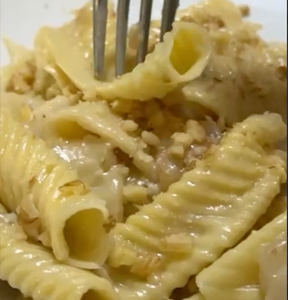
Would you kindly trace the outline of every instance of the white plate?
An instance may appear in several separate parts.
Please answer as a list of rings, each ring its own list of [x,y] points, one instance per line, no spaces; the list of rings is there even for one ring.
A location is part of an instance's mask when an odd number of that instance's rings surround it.
[[[6,36],[12,38],[14,41],[31,47],[33,43],[33,39],[38,29],[44,25],[59,25],[72,18],[70,12],[74,9],[79,7],[87,1],[85,0],[1,0],[0,21],[0,37]],[[287,2],[283,0],[233,0],[237,3],[250,5],[252,12],[251,20],[264,25],[262,34],[265,39],[272,41],[287,41],[287,25],[286,21],[287,13]],[[130,22],[135,24],[139,15],[139,8],[140,0],[131,0]],[[158,18],[161,16],[161,11],[163,0],[154,0],[153,17]],[[7,51],[1,41],[0,56],[0,65],[7,64],[9,61]],[[14,300],[14,296],[6,296],[8,292],[0,282],[0,300]],[[199,1],[196,0],[180,0],[182,8]]]

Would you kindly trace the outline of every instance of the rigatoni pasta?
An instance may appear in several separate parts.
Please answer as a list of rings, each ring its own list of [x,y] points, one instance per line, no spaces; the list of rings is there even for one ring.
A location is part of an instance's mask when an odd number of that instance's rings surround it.
[[[179,90],[173,91],[169,98],[181,100],[199,104],[211,110],[230,124],[241,121],[252,114],[272,111],[280,114],[287,123],[287,43],[271,43],[264,41],[258,33],[262,25],[243,21],[241,9],[232,2],[227,0],[214,0],[212,1],[201,1],[198,5],[194,5],[178,13],[179,20],[203,25],[207,30],[210,38],[214,43],[209,62],[207,66],[200,77],[189,83]]]
[[[161,299],[171,293],[171,287],[182,287],[191,275],[195,275],[210,263],[216,260],[224,250],[234,246],[254,224],[257,220],[266,210],[275,196],[279,193],[281,183],[286,182],[286,163],[275,153],[265,150],[266,145],[272,145],[283,139],[286,134],[286,128],[279,115],[273,114],[267,114],[262,116],[251,116],[242,123],[238,124],[222,138],[220,145],[212,147],[208,152],[204,159],[196,163],[195,169],[184,174],[180,181],[171,185],[166,193],[158,194],[152,203],[141,208],[139,212],[129,217],[124,224],[117,224],[113,230],[114,246],[110,253],[109,262],[111,266],[116,268],[114,277],[119,287],[121,299],[126,299],[133,291],[136,299],[137,290],[141,290],[143,294],[143,299]],[[127,268],[125,274],[123,268]]]
[[[84,183],[80,181],[75,171],[70,169],[69,165],[46,146],[44,141],[37,138],[13,119],[8,110],[1,108],[0,114],[0,173],[1,183],[0,196],[4,204],[11,210],[17,213],[27,233],[32,237],[42,242],[46,246],[51,246],[57,258],[62,261],[67,261],[72,264],[86,268],[94,268],[105,261],[109,244],[108,238],[103,227],[108,214],[104,201],[98,198],[96,194]],[[98,234],[93,234],[96,229]]]
[[[115,79],[115,62],[116,14],[110,1],[108,13],[104,74],[101,80],[94,78],[92,42],[93,23],[90,2],[75,13],[73,20],[57,28],[42,27],[34,40],[34,49],[28,50],[6,39],[12,63],[1,70],[0,133],[0,284],[3,279],[14,288],[21,290],[21,300],[116,300],[280,300],[277,294],[285,295],[286,263],[287,245],[284,237],[287,211],[287,148],[286,144],[287,102],[287,45],[265,43],[258,34],[259,26],[243,19],[249,8],[237,6],[227,0],[208,0],[178,12],[173,28],[160,43],[160,20],[151,22],[147,56],[145,62],[136,66],[140,38],[137,23],[128,32],[124,75]]]
[[[112,113],[107,103],[103,101],[99,101],[95,103],[84,102],[63,110],[59,110],[56,114],[51,117],[51,125],[59,136],[60,135],[65,134],[65,129],[73,127],[73,123],[79,126],[85,130],[96,135],[100,136],[105,140],[110,141],[115,148],[119,148],[131,158],[132,158],[135,165],[145,174],[150,178],[153,178],[155,174],[155,162],[152,156],[144,152],[143,149],[147,146],[141,139],[133,137],[126,132],[123,127],[123,120],[116,115]]]
[[[115,100],[120,98],[145,101],[156,97],[161,98],[181,84],[183,84],[196,78],[200,75],[208,62],[210,51],[210,46],[207,34],[202,28],[197,25],[183,22],[174,23],[173,31],[165,35],[163,43],[157,44],[153,52],[147,56],[144,63],[136,66],[132,72],[125,74],[118,79],[108,82],[102,82],[95,79],[93,73],[90,61],[85,55],[85,51],[83,48],[83,42],[75,45],[75,37],[71,31],[76,24],[68,24],[59,30],[47,29],[46,38],[46,47],[56,63],[70,79],[84,94],[84,98],[88,100],[93,100],[97,95],[107,100]],[[66,53],[67,46],[70,50],[74,60],[70,60]]]
[[[222,257],[209,267],[201,272],[197,277],[196,281],[201,293],[208,300],[238,300],[249,299],[254,300],[269,299],[285,299],[287,295],[287,258],[286,254],[287,250],[287,212],[285,212],[266,225],[258,231],[252,232],[250,236],[234,248],[225,253]],[[262,264],[266,270],[274,274],[270,278],[261,283],[261,277],[268,274],[261,269]],[[270,250],[261,249],[268,246]],[[263,262],[259,262],[262,255]],[[260,252],[268,251],[264,254]]]
[[[25,296],[29,296],[36,300],[61,300],[65,299],[78,300],[117,300],[116,295],[112,287],[109,282],[86,271],[59,263],[48,250],[38,245],[27,242],[26,237],[20,226],[13,220],[13,216],[1,212],[0,217],[0,228],[1,232],[0,239],[0,279],[8,281],[11,286],[20,290]]]

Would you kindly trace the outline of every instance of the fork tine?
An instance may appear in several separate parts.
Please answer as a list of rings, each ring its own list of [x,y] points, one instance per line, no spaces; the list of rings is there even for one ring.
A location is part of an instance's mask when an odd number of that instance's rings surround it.
[[[179,5],[179,0],[165,0],[164,3],[162,12],[162,16],[161,29],[160,41],[163,41],[163,37],[166,32],[172,30],[172,25],[174,21],[177,9]]]
[[[140,44],[138,49],[137,56],[138,63],[142,63],[144,60],[147,53],[149,36],[150,24],[152,9],[153,0],[142,0],[141,3],[140,17],[139,24]]]
[[[93,16],[93,47],[94,69],[95,77],[99,78],[103,77],[104,73],[105,63],[105,49],[106,31],[106,27],[108,11],[108,0],[98,0],[98,6],[96,0],[92,0]]]
[[[123,74],[125,69],[125,64],[126,48],[127,38],[128,20],[130,1],[131,0],[118,0],[117,13],[117,21],[116,42],[116,76],[119,76]]]

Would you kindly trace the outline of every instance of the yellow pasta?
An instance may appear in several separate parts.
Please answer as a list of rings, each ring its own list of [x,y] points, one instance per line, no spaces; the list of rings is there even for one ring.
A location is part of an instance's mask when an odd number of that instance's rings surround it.
[[[286,164],[277,153],[270,150],[267,146],[272,145],[285,137],[286,133],[286,127],[278,114],[252,115],[242,123],[238,124],[222,138],[221,144],[210,149],[204,159],[196,163],[195,169],[184,174],[180,181],[170,186],[167,192],[154,197],[154,202],[141,208],[139,212],[129,217],[125,224],[117,224],[112,232],[114,239],[114,246],[110,256],[109,262],[112,267],[112,277],[118,286],[122,299],[136,299],[140,292],[143,299],[165,299],[174,288],[184,286],[190,276],[196,274],[219,257],[224,250],[235,245],[253,225],[256,221],[266,210],[275,196],[279,193],[281,183],[286,182]]]
[[[28,104],[31,96],[26,94],[23,95],[10,92],[2,92],[2,90],[0,95],[1,99],[1,108],[4,107],[5,107],[10,110],[10,111],[13,115],[15,119],[20,120],[21,118],[21,111],[24,106],[27,106],[27,102]]]
[[[55,127],[56,132],[61,136],[66,136],[65,129],[70,131],[70,127],[73,127],[73,123],[79,126],[85,130],[101,137],[111,142],[115,146],[119,148],[131,157],[137,152],[137,140],[128,135],[121,127],[123,120],[115,115],[111,112],[107,103],[103,101],[100,102],[92,103],[83,102],[77,105],[58,111],[51,119],[51,125]],[[75,134],[78,130],[74,130]]]
[[[233,61],[237,58],[231,58],[229,53],[226,55],[213,53],[209,64],[203,73],[203,77],[198,78],[184,86],[183,88],[175,90],[166,97],[169,99],[176,99],[180,102],[190,102],[190,104],[199,104],[219,116],[223,117],[228,124],[232,124],[243,120],[251,114],[260,113],[267,111],[279,113],[287,123],[287,86],[286,82],[287,78],[280,79],[277,70],[287,69],[287,62],[283,58],[283,53],[287,53],[286,44],[282,51],[275,55],[273,45],[260,50],[250,47],[244,48],[245,50],[241,55],[244,59],[243,65],[240,67]],[[219,44],[219,48],[224,47],[220,42],[231,36],[229,29],[221,33],[227,37],[214,38]],[[238,57],[238,53],[234,47],[236,41],[229,46],[232,48],[228,50]],[[222,70],[229,72],[230,76],[226,78],[222,79]],[[242,47],[242,42],[237,41]],[[241,31],[245,33],[245,28]]]
[[[4,38],[4,42],[7,48],[9,54],[11,58],[11,64],[8,65],[2,68],[0,73],[1,79],[0,87],[2,92],[6,89],[10,90],[12,86],[16,92],[29,92],[31,88],[27,84],[25,79],[31,79],[31,63],[33,60],[33,51],[26,49],[23,45],[18,45],[6,38]]]
[[[172,30],[166,33],[161,41],[161,20],[151,21],[146,59],[142,64],[137,64],[137,53],[143,36],[138,23],[128,29],[123,76],[116,76],[116,53],[117,17],[113,1],[108,1],[104,69],[100,79],[94,73],[93,13],[91,1],[75,12],[71,21],[58,27],[41,27],[37,34],[31,51],[6,39],[11,64],[1,69],[0,114],[0,299],[19,300],[272,300],[287,300],[287,241],[286,237],[287,193],[287,45],[266,43],[259,35],[260,26],[244,19],[250,11],[248,6],[239,6],[228,0],[205,0],[177,12]]]
[[[1,98],[1,107],[7,108],[12,115],[15,120],[20,122],[26,125],[26,127],[33,131],[36,136],[43,138],[52,137],[51,129],[47,121],[49,117],[59,110],[65,107],[68,107],[73,104],[72,100],[66,97],[61,95],[57,96],[49,101],[45,101],[42,99],[32,94],[18,94],[11,92],[1,92],[0,96]]]
[[[123,215],[124,211],[123,206],[123,195],[122,191],[125,184],[129,169],[121,165],[115,165],[116,161],[115,155],[113,153],[113,148],[111,144],[94,136],[86,135],[83,139],[64,141],[58,139],[54,141],[54,150],[58,155],[69,163],[71,167],[77,171],[80,179],[91,186],[100,199],[105,199],[106,206],[108,210],[110,217],[117,221],[123,221]]]
[[[132,158],[135,165],[145,174],[151,178],[155,175],[155,164],[154,159],[143,151],[146,145],[138,138],[135,138],[131,136],[122,128],[123,120],[119,117],[112,113],[107,103],[103,101],[94,103],[84,102],[74,106],[61,110],[51,118],[51,126],[54,126],[59,135],[66,135],[65,130],[77,132],[77,125],[85,130],[101,137],[105,140],[109,142],[115,147],[119,148],[131,158]]]
[[[287,196],[285,196],[285,197],[280,194],[281,195],[277,195],[273,200],[271,204],[268,208],[265,214],[260,217],[257,221],[253,229],[257,230],[261,228],[268,223],[281,214],[287,210]]]
[[[123,204],[123,197],[122,193],[124,185],[125,178],[128,171],[121,166],[114,166],[107,172],[103,174],[99,180],[98,185],[94,189],[97,194],[103,199],[105,199],[107,208],[111,217],[116,221],[122,222],[124,213]]]
[[[51,246],[55,255],[58,259],[83,268],[94,268],[103,263],[107,256],[109,241],[103,226],[108,214],[104,201],[100,200],[87,184],[80,181],[76,172],[52,150],[49,150],[43,141],[37,138],[21,124],[14,121],[6,109],[1,108],[0,113],[0,180],[1,184],[0,197],[7,208],[17,213],[22,226],[30,236],[42,242],[46,246]]]
[[[225,0],[213,0],[211,1],[201,1],[198,5],[194,5],[179,14],[179,19],[203,25],[207,28],[214,47],[207,67],[200,78],[186,85],[181,92],[181,97],[210,109],[218,115],[222,117],[230,124],[241,121],[252,114],[268,111],[279,113],[287,123],[287,43],[267,43],[260,38],[259,33],[261,25],[243,21],[240,8],[235,3]]]
[[[112,100],[120,98],[124,99],[143,100],[141,101],[149,100],[155,97],[161,98],[181,84],[183,84],[196,78],[200,75],[207,64],[210,52],[210,42],[204,29],[197,25],[191,23],[179,22],[175,23],[172,31],[166,34],[164,38],[164,42],[157,44],[153,52],[147,56],[144,63],[138,65],[130,72],[118,78],[102,82],[95,79],[91,62],[92,56],[87,54],[92,49],[83,47],[84,42],[81,39],[81,35],[78,36],[79,41],[76,41],[75,28],[76,24],[72,23],[56,29],[46,29],[45,36],[45,46],[55,62],[70,79],[84,94],[84,98],[88,100],[94,100],[98,95],[106,100]],[[71,53],[67,57],[67,49]],[[73,60],[69,59],[72,55]]]
[[[40,246],[27,242],[26,237],[20,226],[12,220],[8,214],[1,214],[0,217],[0,280],[7,280],[12,287],[19,289],[25,296],[31,297],[35,300],[62,300],[66,299],[77,300],[112,300],[116,299],[116,295],[110,283],[106,280],[86,271],[59,263],[49,251]]]
[[[249,237],[234,248],[225,253],[224,255],[208,268],[203,270],[196,278],[197,285],[199,286],[201,294],[203,294],[206,300],[260,300],[265,299],[259,288],[260,278],[259,264],[261,247],[265,244],[270,243],[280,235],[285,233],[287,230],[287,212],[285,212],[258,231],[253,232]],[[282,299],[280,288],[278,291],[279,294],[269,299]],[[286,274],[285,276],[284,284],[287,289]],[[270,264],[267,260],[264,263]],[[272,273],[273,269],[268,271]],[[286,273],[287,275],[287,266],[286,268]]]

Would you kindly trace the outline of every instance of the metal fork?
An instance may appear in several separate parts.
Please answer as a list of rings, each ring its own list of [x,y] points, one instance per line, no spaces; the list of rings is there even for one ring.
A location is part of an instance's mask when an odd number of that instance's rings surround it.
[[[100,79],[104,76],[105,62],[105,50],[106,28],[108,9],[108,0],[92,0],[93,4],[93,47],[94,69],[95,77]],[[128,21],[130,0],[118,0],[117,9],[117,20],[116,39],[115,43],[116,47],[116,59],[115,63],[116,71],[116,76],[120,76],[124,73],[125,67],[126,46],[127,42]],[[137,59],[138,63],[143,62],[147,53],[149,36],[150,25],[153,0],[141,0],[140,16],[138,25],[139,27],[139,33],[141,40],[137,53]],[[175,18],[176,12],[179,5],[179,0],[164,0],[162,15],[160,37],[160,41],[163,41],[164,34],[172,29],[172,24]]]

